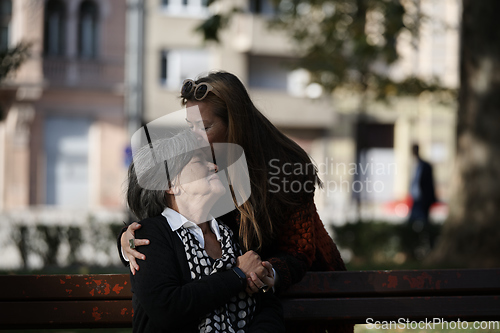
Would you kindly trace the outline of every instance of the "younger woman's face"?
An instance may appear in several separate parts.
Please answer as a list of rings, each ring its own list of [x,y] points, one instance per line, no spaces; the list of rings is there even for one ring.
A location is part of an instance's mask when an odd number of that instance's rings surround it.
[[[201,139],[206,140],[210,143],[222,143],[227,142],[227,127],[223,120],[212,111],[212,106],[208,103],[201,101],[191,102],[193,101],[187,101],[186,108],[187,106],[187,115],[186,119],[191,130]],[[199,110],[199,114],[189,108],[193,106],[198,106]]]

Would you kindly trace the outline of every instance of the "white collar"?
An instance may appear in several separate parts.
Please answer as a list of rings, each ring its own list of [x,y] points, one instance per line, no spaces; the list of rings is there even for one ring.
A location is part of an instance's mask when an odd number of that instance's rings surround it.
[[[188,229],[198,240],[202,248],[204,248],[204,240],[203,233],[200,227],[195,223],[189,220],[181,214],[177,212],[170,208],[166,208],[162,213],[162,214],[166,219],[173,232],[177,230],[181,227]],[[219,224],[213,217],[210,222],[210,227],[215,236],[220,243],[222,239],[221,233],[220,235]]]

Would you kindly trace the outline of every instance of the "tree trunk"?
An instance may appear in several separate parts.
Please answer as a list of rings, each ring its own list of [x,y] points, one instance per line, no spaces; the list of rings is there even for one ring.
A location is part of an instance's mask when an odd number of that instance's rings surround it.
[[[463,0],[460,60],[460,85],[457,131],[457,152],[449,216],[443,228],[442,235],[428,261],[435,265],[470,267],[500,267],[500,17],[500,0]]]

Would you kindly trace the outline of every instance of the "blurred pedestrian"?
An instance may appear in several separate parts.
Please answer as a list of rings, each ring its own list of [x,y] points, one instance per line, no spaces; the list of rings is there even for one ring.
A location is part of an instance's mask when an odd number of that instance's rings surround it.
[[[419,152],[419,146],[415,143],[412,147],[412,152],[414,159],[414,165],[412,179],[410,187],[410,193],[413,203],[408,222],[414,232],[418,234],[422,240],[428,243],[429,247],[433,248],[433,238],[430,232],[429,212],[431,207],[437,200],[435,193],[433,174],[433,169],[431,165],[420,157]]]

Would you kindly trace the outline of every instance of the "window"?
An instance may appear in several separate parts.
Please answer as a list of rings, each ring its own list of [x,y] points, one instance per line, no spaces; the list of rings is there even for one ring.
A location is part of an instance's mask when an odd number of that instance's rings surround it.
[[[291,69],[291,64],[290,59],[280,57],[264,56],[258,56],[250,55],[248,63],[249,67],[249,86],[255,88],[278,90],[287,91],[288,83],[288,76]]]
[[[208,0],[162,0],[162,9],[165,13],[173,15],[198,16],[205,16],[208,14],[208,10],[207,6]]]
[[[44,127],[45,137],[44,144],[46,155],[46,204],[68,207],[88,207],[89,183],[89,132],[91,121],[84,118],[48,117],[45,121]]]
[[[45,14],[44,41],[44,50],[46,55],[55,56],[63,56],[65,52],[65,41],[66,19],[66,9],[62,1],[58,0],[50,0],[46,3]]]
[[[256,14],[270,16],[274,16],[276,13],[276,8],[272,1],[270,0],[250,0],[249,3],[249,9],[251,13]]]
[[[265,56],[249,55],[248,61],[249,85],[252,88],[285,92],[294,97],[306,98],[318,98],[323,95],[323,90],[319,84],[315,83],[310,83],[310,75],[308,71],[304,69],[293,69],[293,59],[284,57],[272,56]]]
[[[397,170],[394,148],[394,124],[369,123],[363,122],[358,124],[356,131],[357,133],[357,142],[359,150],[358,160],[359,166],[354,176],[354,180],[352,184],[353,195],[366,202],[380,203],[395,200],[394,189]]]
[[[8,49],[9,45],[9,37],[10,25],[12,10],[12,4],[11,0],[0,0],[0,52]]]
[[[167,77],[168,59],[168,51],[165,51],[161,53],[160,67],[160,79],[162,84],[165,85],[167,81]]]
[[[209,71],[209,53],[204,50],[167,50],[161,52],[160,59],[160,83],[166,87],[173,89],[178,89],[184,80],[188,78],[194,79],[199,75]]]
[[[95,58],[97,55],[98,17],[98,10],[97,6],[94,1],[88,1],[88,0],[81,3],[79,14],[79,32],[78,36],[79,48],[79,56],[82,58]]]

